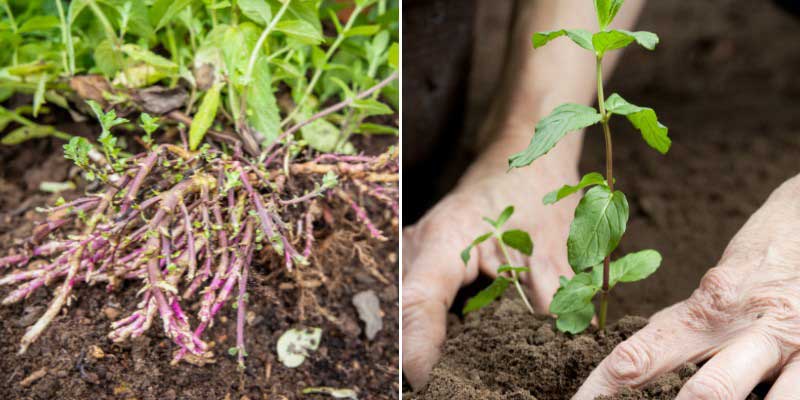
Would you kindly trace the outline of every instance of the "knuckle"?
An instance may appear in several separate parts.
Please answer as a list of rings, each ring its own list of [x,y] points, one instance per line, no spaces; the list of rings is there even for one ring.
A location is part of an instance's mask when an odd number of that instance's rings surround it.
[[[730,375],[718,369],[710,369],[706,371],[701,370],[701,372],[693,378],[688,381],[683,388],[682,392],[686,393],[688,398],[700,400],[727,400],[737,398],[734,389],[734,383]]]
[[[737,294],[739,282],[731,269],[720,267],[716,267],[709,270],[702,279],[699,287],[685,303],[686,317],[684,321],[688,327],[698,329],[709,329],[729,322],[735,314],[735,309],[738,302]]]
[[[635,386],[643,383],[652,367],[655,358],[653,352],[649,346],[634,337],[618,345],[609,356],[608,361],[607,372],[610,378],[617,383],[624,386]]]

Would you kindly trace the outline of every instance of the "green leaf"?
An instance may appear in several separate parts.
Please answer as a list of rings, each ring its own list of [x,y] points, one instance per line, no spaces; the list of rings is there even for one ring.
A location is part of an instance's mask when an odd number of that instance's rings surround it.
[[[608,51],[624,48],[634,41],[649,50],[653,50],[659,41],[658,36],[654,33],[643,31],[634,32],[623,30],[611,30],[607,31],[602,31],[595,33],[592,37],[592,42],[596,52],[601,55]]]
[[[635,32],[624,30],[618,30],[633,37],[636,42],[643,47],[649,50],[654,50],[656,46],[659,42],[659,37],[654,33],[646,31],[635,31]]]
[[[48,74],[42,74],[39,79],[34,95],[32,113],[33,117],[38,117],[38,114],[41,107],[45,102],[45,95],[46,85],[48,78]]]
[[[489,286],[481,291],[475,296],[468,300],[462,311],[465,314],[478,310],[488,305],[503,294],[511,282],[506,278],[502,276],[498,276]]]
[[[88,165],[88,152],[92,149],[92,145],[85,138],[76,136],[71,139],[67,144],[63,145],[64,153],[65,158],[73,161],[77,166],[84,167]]]
[[[552,300],[549,310],[551,313],[559,315],[573,313],[582,310],[588,304],[590,304],[593,297],[600,289],[593,284],[591,274],[587,273],[581,273],[576,275],[563,287],[558,290]]]
[[[497,229],[498,229],[504,225],[513,214],[515,210],[513,206],[507,206],[501,213],[498,217],[498,219],[494,222],[493,226]]]
[[[471,250],[476,246],[480,244],[488,239],[492,236],[492,233],[487,233],[478,237],[471,242],[461,253],[461,258],[464,264],[467,265],[471,257],[470,254]]]
[[[603,118],[594,108],[576,104],[562,104],[536,125],[535,132],[528,147],[522,152],[512,155],[509,159],[509,168],[518,168],[526,166],[549,151],[569,132],[579,130],[597,123]]]
[[[321,32],[318,30],[311,24],[303,20],[284,20],[286,21],[281,21],[275,26],[275,30],[282,32],[288,36],[293,38],[305,44],[314,45],[321,43],[324,39]]]
[[[25,33],[39,31],[44,31],[59,28],[60,22],[58,18],[54,16],[37,15],[32,17],[24,22],[19,28],[17,32],[20,33]]]
[[[520,252],[531,257],[533,251],[534,245],[528,233],[524,231],[514,229],[516,230],[510,230],[502,233],[501,238],[502,242]]]
[[[102,41],[94,47],[93,56],[97,68],[106,76],[113,76],[117,71],[121,69],[121,56],[115,52],[112,42],[107,39]]]
[[[632,36],[617,30],[611,30],[609,31],[602,31],[595,33],[592,37],[592,42],[596,52],[601,55],[608,51],[623,48],[627,46],[635,40]]]
[[[399,43],[395,42],[390,45],[388,56],[388,62],[391,67],[395,69],[399,69],[400,52],[400,48]]]
[[[359,26],[353,27],[343,33],[345,37],[362,36],[372,36],[380,30],[380,25],[363,25]]]
[[[252,81],[244,88],[246,103],[246,119],[250,126],[261,134],[267,143],[271,143],[280,135],[280,116],[270,75],[269,62],[266,57],[259,57],[256,62],[253,72]]]
[[[174,72],[178,71],[178,65],[173,62],[142,47],[134,44],[125,44],[121,46],[121,50],[129,57],[134,60],[143,62],[155,68],[170,72]]]
[[[567,185],[562,186],[562,187],[547,194],[543,199],[543,204],[553,204],[562,199],[587,187],[595,185],[605,185],[605,178],[600,173],[592,172],[583,176],[579,183],[573,186]]]
[[[352,107],[366,112],[365,116],[386,115],[393,114],[394,112],[391,108],[384,104],[376,100],[370,99],[361,99],[353,101],[351,105]]]
[[[633,126],[640,131],[645,141],[653,148],[663,154],[667,153],[671,145],[671,140],[668,135],[668,128],[660,123],[654,110],[650,108],[636,106],[628,102],[619,95],[615,93],[610,96],[606,101],[606,107],[609,112],[620,115],[626,116]]]
[[[661,255],[655,250],[644,250],[634,253],[628,254],[610,263],[609,274],[609,282],[612,287],[618,282],[633,282],[643,280],[652,274],[660,267],[662,259]]]
[[[569,37],[576,44],[583,48],[594,52],[595,50],[592,44],[592,34],[588,31],[581,29],[563,29],[559,30],[539,32],[535,33],[532,38],[533,48],[539,48],[545,45],[552,40],[565,35]]]
[[[580,309],[571,313],[559,314],[556,323],[556,328],[560,331],[572,334],[576,334],[584,331],[591,323],[591,321],[595,313],[594,305],[590,302]]]
[[[500,274],[506,272],[511,272],[520,273],[529,272],[531,268],[525,267],[515,267],[507,265],[503,265],[497,269],[497,273]]]
[[[192,151],[196,150],[202,141],[206,133],[214,121],[220,104],[220,93],[223,83],[216,83],[205,94],[191,125],[189,135],[189,144]]]
[[[265,26],[269,24],[272,18],[271,9],[265,0],[238,0],[237,5],[244,15],[255,22]]]
[[[601,30],[605,30],[611,23],[615,17],[625,0],[595,0],[595,7],[599,25]]]
[[[169,23],[176,16],[182,11],[191,6],[192,0],[156,0],[154,4],[150,7],[149,14],[150,23],[155,26],[154,31],[158,31]],[[241,2],[246,0],[238,0]]]
[[[568,253],[568,260],[574,271],[580,272],[599,263],[615,249],[625,231],[629,213],[628,204],[624,194],[619,191],[611,192],[607,186],[595,186],[586,193],[575,210],[575,217],[571,225],[567,243]]]
[[[43,138],[51,136],[55,131],[53,127],[45,125],[32,125],[30,126],[22,126],[13,130],[0,140],[0,143],[4,145],[16,145],[32,139]]]

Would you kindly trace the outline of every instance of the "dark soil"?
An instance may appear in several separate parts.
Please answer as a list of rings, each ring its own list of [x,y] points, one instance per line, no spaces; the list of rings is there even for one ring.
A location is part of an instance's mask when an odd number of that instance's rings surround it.
[[[602,334],[594,329],[575,337],[558,332],[554,327],[552,319],[544,317],[531,318],[520,301],[508,296],[467,319],[463,325],[455,328],[458,334],[446,342],[442,359],[432,373],[430,383],[416,395],[407,395],[405,399],[447,400],[451,399],[476,400],[560,400],[569,398],[594,368],[613,348],[645,325],[648,320],[638,317],[624,317]],[[677,371],[667,374],[639,389],[629,389],[608,399],[674,399],[683,384],[698,368],[693,365],[685,365]]]
[[[623,119],[613,122],[616,185],[627,194],[631,209],[630,224],[615,256],[647,248],[658,249],[665,258],[660,270],[646,281],[618,286],[613,292],[609,310],[612,322],[627,314],[647,316],[689,296],[707,270],[715,265],[728,242],[749,217],[781,183],[800,172],[800,70],[800,51],[787,43],[800,43],[800,20],[780,10],[773,2],[740,0],[672,1],[648,1],[638,28],[657,32],[662,40],[655,52],[632,49],[626,53],[605,90],[619,93],[632,102],[653,107],[670,130],[674,145],[667,156],[657,155]],[[624,319],[606,338],[588,335],[570,341],[559,334],[536,346],[537,331],[550,332],[545,322],[521,316],[503,321],[497,316],[515,309],[506,304],[486,312],[466,322],[462,336],[452,332],[446,348],[447,355],[435,370],[434,384],[423,392],[430,398],[477,398],[569,398],[585,376],[613,344],[630,334],[643,320]],[[604,160],[602,132],[592,128],[587,132],[580,172],[603,171]],[[664,378],[655,386],[644,390],[671,399],[687,370]],[[545,385],[563,387],[561,392],[549,392]],[[619,398],[648,398],[639,393]],[[453,181],[441,181],[442,187],[453,185]]]
[[[386,216],[373,219],[392,240],[383,243],[373,240],[352,221],[354,216],[332,209],[335,229],[322,225],[317,231],[317,246],[310,266],[288,273],[284,268],[268,263],[254,265],[249,282],[250,302],[248,308],[255,315],[246,329],[248,356],[244,373],[237,369],[236,360],[225,352],[235,342],[235,310],[225,307],[230,323],[217,323],[208,334],[216,344],[216,363],[201,367],[182,363],[176,366],[169,365],[175,346],[161,332],[157,321],[146,335],[128,343],[114,344],[106,338],[113,317],[136,302],[135,288],[123,286],[119,291],[108,294],[102,285],[91,287],[79,286],[73,301],[24,355],[16,355],[21,336],[46,308],[52,294],[42,290],[26,301],[0,309],[0,399],[233,399],[330,398],[319,395],[300,395],[302,388],[323,386],[354,389],[361,398],[395,399],[398,392],[398,280],[396,223]],[[56,141],[35,141],[18,148],[0,147],[0,254],[6,254],[29,235],[33,224],[39,217],[34,208],[52,202],[58,197],[37,191],[40,181],[64,181],[71,166],[61,157],[61,143]],[[288,369],[278,361],[275,348],[278,337],[287,329],[298,326],[323,328],[321,347],[297,369]],[[383,315],[383,328],[372,342],[366,339],[361,322],[351,301],[353,295],[370,288],[378,295]],[[44,370],[44,376],[26,383],[25,378],[38,376]],[[371,215],[380,215],[380,211],[371,210]]]

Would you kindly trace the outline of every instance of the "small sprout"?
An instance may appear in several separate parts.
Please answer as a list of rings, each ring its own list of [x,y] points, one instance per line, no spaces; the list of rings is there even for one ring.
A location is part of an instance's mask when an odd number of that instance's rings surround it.
[[[63,146],[64,152],[64,157],[74,162],[78,166],[84,169],[88,168],[89,163],[89,159],[88,155],[90,150],[93,148],[86,138],[75,136],[68,143]]]
[[[242,184],[240,175],[238,171],[233,170],[229,171],[226,171],[225,174],[226,177],[224,187],[222,191],[227,192],[236,188],[240,187]]]
[[[338,183],[338,176],[332,171],[328,171],[323,177],[322,186],[322,190],[326,190],[334,188]]]
[[[140,121],[139,126],[145,131],[145,135],[142,139],[148,146],[153,144],[152,133],[155,132],[159,127],[159,118],[150,116],[148,113],[142,113],[140,116]]]
[[[501,232],[501,228],[513,214],[514,206],[508,206],[500,215],[496,221],[486,217],[482,218],[493,227],[492,231],[479,236],[470,243],[461,253],[461,258],[466,267],[470,260],[470,253],[473,248],[491,238],[496,238],[507,264],[499,266],[497,270],[497,278],[486,288],[470,299],[462,310],[464,314],[483,308],[504,294],[509,284],[513,283],[530,312],[534,312],[519,280],[519,274],[531,271],[526,267],[513,267],[507,247],[511,247],[527,256],[532,256],[534,244],[527,232],[516,229],[508,230]],[[508,276],[503,275],[505,272]]]
[[[239,351],[238,347],[232,347],[228,348],[228,351],[227,351],[230,356],[235,356],[237,355]]]

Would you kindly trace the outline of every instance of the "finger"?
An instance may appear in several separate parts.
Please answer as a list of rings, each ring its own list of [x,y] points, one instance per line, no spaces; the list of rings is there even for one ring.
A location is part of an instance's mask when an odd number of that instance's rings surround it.
[[[440,354],[440,348],[446,336],[446,320],[447,312],[459,288],[467,281],[474,279],[477,274],[476,261],[469,272],[458,257],[460,243],[450,235],[426,234],[426,229],[418,229],[414,231],[405,231],[414,235],[404,235],[404,241],[412,241],[416,243],[413,254],[406,253],[402,292],[402,317],[403,371],[410,384],[417,389],[425,384],[432,369]]]
[[[745,399],[755,386],[777,368],[781,360],[781,351],[776,341],[767,335],[759,332],[745,334],[716,354],[684,385],[675,400],[705,399],[710,400],[726,400]]]
[[[766,400],[800,400],[800,386],[797,384],[800,383],[800,357],[796,356],[786,364],[781,371],[778,378],[773,384],[767,395]]]
[[[639,386],[663,373],[674,370],[685,362],[698,360],[708,353],[713,344],[699,332],[689,328],[682,322],[682,310],[685,305],[681,303],[652,318],[649,324],[629,339],[619,344],[598,366],[590,375],[572,400],[587,400],[606,395],[613,395],[619,388]]]

